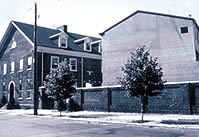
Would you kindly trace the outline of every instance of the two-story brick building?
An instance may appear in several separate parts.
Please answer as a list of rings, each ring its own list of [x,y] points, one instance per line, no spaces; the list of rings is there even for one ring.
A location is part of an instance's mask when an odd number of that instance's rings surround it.
[[[38,27],[37,49],[38,57],[38,85],[42,87],[45,76],[49,73],[51,69],[56,69],[58,63],[66,59],[70,65],[70,69],[74,74],[77,80],[76,85],[78,87],[84,87],[88,82],[93,86],[100,86],[102,82],[101,63],[102,60],[101,55],[101,39],[69,32],[67,30],[67,26],[65,25],[56,29],[52,29],[43,27]],[[34,26],[32,25],[14,21],[11,21],[1,41],[0,46],[0,101],[2,96],[6,96],[8,103],[12,105],[17,104],[23,107],[33,107],[33,65],[34,61],[33,56],[34,43],[33,45],[34,31]],[[43,102],[43,108],[48,106],[47,102]]]

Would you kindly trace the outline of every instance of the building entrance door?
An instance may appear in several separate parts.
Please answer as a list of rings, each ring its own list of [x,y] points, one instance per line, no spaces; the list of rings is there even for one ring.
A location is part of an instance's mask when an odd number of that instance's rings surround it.
[[[10,105],[14,105],[15,104],[14,95],[14,84],[12,82],[10,85],[10,99],[9,97],[10,103],[9,101]]]

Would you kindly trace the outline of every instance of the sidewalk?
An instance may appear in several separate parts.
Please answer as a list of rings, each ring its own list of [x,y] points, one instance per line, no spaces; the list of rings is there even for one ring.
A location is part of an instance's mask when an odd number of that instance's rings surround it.
[[[144,117],[144,121],[146,122],[142,123],[140,122],[141,118],[141,114],[135,113],[119,113],[109,112],[111,113],[105,112],[97,112],[89,111],[69,112],[70,113],[62,112],[61,118],[59,112],[55,110],[38,110],[38,116],[34,116],[33,114],[33,110],[32,109],[26,110],[10,110],[0,109],[0,115],[6,114],[11,115],[16,115],[31,116],[43,118],[56,118],[70,120],[78,121],[82,121],[92,123],[90,122],[97,123],[115,123],[128,124],[140,126],[156,127],[160,127],[181,128],[185,128],[198,129],[199,131],[199,115],[185,115],[165,114],[145,114]]]

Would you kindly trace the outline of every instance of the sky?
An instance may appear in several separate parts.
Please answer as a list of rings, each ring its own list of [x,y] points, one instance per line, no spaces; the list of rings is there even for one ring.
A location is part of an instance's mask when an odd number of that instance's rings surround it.
[[[5,32],[10,21],[13,20],[31,24],[34,24],[34,3],[37,2],[38,21],[38,25],[49,28],[54,28],[58,27],[62,25],[67,25],[69,32],[77,33],[86,35],[100,37],[98,34],[103,31],[110,27],[131,14],[137,10],[141,10],[161,13],[174,15],[188,17],[190,13],[194,19],[199,23],[199,11],[198,13],[199,5],[199,0],[0,0],[0,40]]]

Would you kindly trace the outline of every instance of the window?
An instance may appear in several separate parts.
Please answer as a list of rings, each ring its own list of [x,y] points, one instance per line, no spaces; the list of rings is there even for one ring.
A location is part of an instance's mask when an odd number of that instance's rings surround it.
[[[70,61],[70,70],[73,71],[77,71],[77,59],[71,58]]]
[[[31,99],[31,90],[27,90],[27,99]]]
[[[14,73],[15,69],[15,62],[11,62],[11,73]]]
[[[18,98],[21,99],[22,99],[22,93],[24,92],[20,91],[18,93]]]
[[[3,66],[3,74],[4,76],[7,72],[7,66],[6,62]]]
[[[28,57],[28,69],[30,69],[32,65],[32,56]]]
[[[14,48],[16,48],[16,40],[15,42],[14,37],[12,40],[11,49]]]
[[[91,44],[87,42],[84,44],[85,48],[84,46],[85,51],[91,51]]]
[[[181,33],[183,34],[184,33],[188,33],[188,27],[181,27]]]
[[[84,40],[84,50],[87,51],[91,52],[92,48],[91,45],[92,39],[88,37]]]
[[[66,48],[67,48],[67,37],[59,37],[59,47]]]
[[[3,84],[3,91],[6,91],[6,86],[4,81]]]
[[[23,59],[20,59],[20,61],[19,70],[23,70]]]
[[[19,83],[19,90],[22,90],[22,80],[20,80]]]
[[[31,80],[29,79],[27,80],[28,84],[28,89],[33,89],[33,85],[31,84]]]
[[[91,51],[91,44],[90,43],[86,43],[86,49],[87,51]]]
[[[52,56],[51,59],[51,69],[55,69],[58,68],[59,58],[60,57]]]

